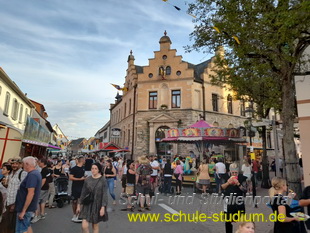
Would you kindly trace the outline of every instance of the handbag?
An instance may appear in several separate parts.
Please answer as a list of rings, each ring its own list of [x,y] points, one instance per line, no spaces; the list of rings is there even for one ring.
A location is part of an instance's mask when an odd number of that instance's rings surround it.
[[[83,205],[87,205],[91,204],[94,200],[94,195],[93,191],[94,191],[97,185],[101,178],[99,178],[96,184],[91,192],[90,192],[83,198],[82,203]]]

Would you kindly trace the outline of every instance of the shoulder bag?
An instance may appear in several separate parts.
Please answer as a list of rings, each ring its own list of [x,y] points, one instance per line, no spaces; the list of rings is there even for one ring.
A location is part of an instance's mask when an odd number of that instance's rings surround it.
[[[82,201],[83,206],[84,205],[88,205],[91,204],[94,200],[94,193],[93,193],[97,185],[101,179],[103,177],[100,177],[97,182],[92,191],[87,194]]]

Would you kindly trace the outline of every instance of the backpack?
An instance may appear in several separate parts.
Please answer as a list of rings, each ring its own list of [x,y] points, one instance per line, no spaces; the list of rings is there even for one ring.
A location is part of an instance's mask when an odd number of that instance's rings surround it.
[[[150,164],[146,165],[141,164],[138,168],[137,171],[138,176],[139,174],[139,183],[142,185],[149,185],[150,183],[150,176],[153,172],[153,170]]]

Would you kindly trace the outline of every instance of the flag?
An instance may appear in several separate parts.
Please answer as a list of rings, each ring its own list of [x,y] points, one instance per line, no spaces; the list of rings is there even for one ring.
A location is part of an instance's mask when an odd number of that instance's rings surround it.
[[[214,26],[211,28],[215,29],[219,34],[220,32],[219,28],[218,28]]]
[[[121,90],[122,89],[119,85],[113,84],[110,85],[114,86],[117,90]]]
[[[240,44],[239,38],[236,36],[232,36],[232,38],[234,38],[237,43]]]

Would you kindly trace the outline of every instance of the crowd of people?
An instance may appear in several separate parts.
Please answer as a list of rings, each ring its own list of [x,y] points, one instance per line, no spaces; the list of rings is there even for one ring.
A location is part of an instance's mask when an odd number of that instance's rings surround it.
[[[172,160],[165,158],[160,159],[155,156],[141,156],[134,160],[127,160],[123,158],[112,158],[106,157],[100,158],[88,155],[84,156],[77,156],[69,159],[61,158],[41,158],[29,157],[12,159],[2,164],[0,188],[1,193],[0,198],[0,233],[23,232],[32,232],[31,225],[46,218],[45,208],[55,208],[55,202],[57,194],[69,194],[73,213],[72,222],[82,223],[82,231],[86,233],[91,225],[93,232],[99,232],[99,222],[108,220],[107,206],[108,202],[108,193],[111,197],[114,206],[118,197],[115,193],[116,181],[121,181],[122,190],[119,198],[127,199],[127,206],[121,211],[139,212],[151,211],[151,197],[157,192],[169,195],[173,194],[175,189],[176,195],[180,195],[182,191],[182,185],[186,164],[190,161],[192,171],[197,171],[197,184],[201,185],[202,194],[210,190],[210,173],[209,164],[213,164],[214,175],[216,182],[216,192],[223,194],[224,199],[233,196],[243,196],[252,192],[253,184],[257,185],[256,179],[260,164],[256,161],[245,159],[241,167],[238,163],[224,164],[222,159],[217,160],[207,157],[197,162],[195,157],[187,160],[179,156],[175,156]],[[291,215],[291,207],[286,204],[280,204],[287,191],[286,183],[284,179],[276,177],[272,180],[272,187],[270,191],[270,197],[274,199],[281,199],[280,202],[270,202],[270,208],[278,214],[285,214],[284,222],[275,222],[275,232],[305,232],[305,226],[300,223],[300,219]],[[224,211],[227,220],[233,214],[240,212],[245,213],[245,203],[241,201],[237,204],[225,202]],[[236,232],[254,232],[255,228],[254,223],[241,223]],[[299,206],[309,206],[310,202],[309,197],[310,189],[308,186],[299,202]],[[233,226],[232,221],[225,221],[225,228],[227,233],[233,233]],[[56,181],[60,179],[68,180],[67,187],[61,187]],[[171,187],[173,179],[176,187]],[[135,205],[137,199],[139,204]]]

